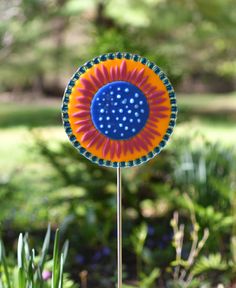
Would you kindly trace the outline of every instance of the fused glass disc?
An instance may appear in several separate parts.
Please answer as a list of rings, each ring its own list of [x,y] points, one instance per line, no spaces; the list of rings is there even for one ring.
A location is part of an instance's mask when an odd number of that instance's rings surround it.
[[[62,113],[64,126],[70,140],[80,153],[93,162],[103,166],[120,167],[135,166],[147,161],[157,155],[166,144],[172,132],[175,125],[177,110],[175,95],[173,88],[166,76],[157,65],[137,55],[133,55],[129,53],[121,53],[120,52],[101,55],[86,63],[77,70],[70,81],[65,91],[62,106]]]
[[[128,82],[118,81],[106,84],[98,90],[93,99],[91,105],[91,112],[92,120],[96,128],[103,134],[111,139],[122,140],[130,139],[140,132],[144,127],[147,121],[149,114],[149,108],[147,100],[145,96],[139,88]]]

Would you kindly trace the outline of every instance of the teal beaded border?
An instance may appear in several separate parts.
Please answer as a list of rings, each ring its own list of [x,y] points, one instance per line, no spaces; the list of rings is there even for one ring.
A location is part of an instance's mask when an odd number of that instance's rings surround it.
[[[172,133],[176,123],[178,109],[177,108],[176,95],[174,91],[173,87],[165,74],[157,65],[143,57],[136,54],[132,54],[127,52],[118,52],[112,53],[104,54],[94,58],[90,61],[86,62],[84,65],[80,66],[70,80],[65,90],[62,103],[62,118],[64,127],[69,139],[72,144],[79,152],[81,154],[91,161],[101,166],[111,167],[115,168],[120,167],[131,167],[139,165],[148,161],[160,153],[161,151],[166,145]],[[69,98],[76,81],[84,74],[86,70],[91,68],[94,65],[107,60],[118,59],[124,59],[122,58],[133,60],[141,63],[145,65],[154,71],[158,75],[168,91],[171,105],[171,115],[168,127],[166,133],[163,138],[159,145],[146,155],[134,160],[130,161],[114,162],[107,160],[105,160],[93,155],[83,147],[80,144],[73,133],[69,122],[68,109]]]

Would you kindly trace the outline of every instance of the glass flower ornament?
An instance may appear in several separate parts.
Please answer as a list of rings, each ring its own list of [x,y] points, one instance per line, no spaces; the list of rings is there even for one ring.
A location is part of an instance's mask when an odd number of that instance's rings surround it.
[[[71,79],[65,91],[62,106],[62,114],[64,126],[67,134],[74,147],[83,155],[93,162],[103,166],[114,167],[129,167],[138,165],[147,161],[157,155],[166,144],[173,130],[176,121],[177,109],[175,93],[171,84],[166,76],[157,65],[138,55],[134,54],[117,52],[101,55],[86,63],[78,69]]]

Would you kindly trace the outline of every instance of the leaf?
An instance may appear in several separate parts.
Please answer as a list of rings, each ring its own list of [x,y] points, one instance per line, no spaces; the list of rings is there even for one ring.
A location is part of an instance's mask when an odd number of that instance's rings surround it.
[[[145,277],[140,283],[140,287],[144,288],[148,288],[152,287],[152,286],[157,278],[160,276],[160,270],[158,268],[154,268],[150,275]]]
[[[64,264],[67,257],[69,246],[69,242],[67,239],[63,246],[62,250],[63,258],[63,264]]]
[[[217,253],[218,254],[212,254],[207,257],[205,256],[203,256],[197,261],[192,270],[192,274],[195,275],[197,275],[206,272],[210,270],[214,270],[223,271],[227,269],[228,267],[228,265],[226,261],[222,260],[221,254]]]
[[[44,241],[42,249],[41,256],[39,263],[40,270],[42,271],[43,269],[46,257],[49,247],[50,242],[51,228],[49,223],[47,230]]]
[[[181,265],[179,266],[186,267],[188,266],[188,262],[182,259],[178,259],[180,260],[175,260],[170,263],[171,265],[171,266],[175,267]]]
[[[25,279],[24,275],[25,277],[23,267],[20,267],[18,271],[18,284],[19,288],[25,288]]]
[[[18,284],[19,288],[25,288],[25,282],[24,265],[24,241],[22,233],[19,235],[18,244],[17,252],[18,266]]]
[[[30,250],[28,242],[28,234],[25,234],[24,238],[23,236],[23,240],[24,246],[23,244],[24,248],[24,255],[27,261],[30,259]]]
[[[59,280],[59,284],[58,288],[63,288],[63,274],[64,260],[64,255],[65,254],[61,253],[60,263],[60,267]]]
[[[22,232],[19,236],[18,242],[17,255],[18,263],[18,267],[21,268],[23,267],[23,248],[24,244],[23,241],[23,237]]]
[[[58,288],[60,268],[59,257],[59,229],[57,229],[55,235],[54,247],[53,254],[53,263],[52,280],[52,288]]]
[[[144,223],[142,223],[139,227],[135,229],[131,237],[131,240],[135,251],[138,256],[140,256],[142,252],[145,242],[145,241],[147,237],[148,229],[146,224]]]
[[[33,287],[34,285],[34,265],[33,260],[34,258],[33,251],[31,251],[29,256],[28,267],[28,279],[29,285]]]
[[[4,288],[1,278],[0,279],[0,288]]]
[[[0,242],[0,263],[2,263],[4,272],[6,278],[7,284],[7,288],[11,288],[11,283],[8,270],[6,259],[5,252],[5,248],[3,243],[1,239]]]

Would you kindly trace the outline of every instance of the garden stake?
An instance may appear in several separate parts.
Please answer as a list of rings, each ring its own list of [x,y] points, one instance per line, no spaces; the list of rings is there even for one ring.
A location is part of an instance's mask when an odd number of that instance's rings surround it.
[[[122,288],[122,189],[121,184],[122,186],[121,168],[119,167],[117,167],[117,273],[118,281],[117,286],[118,288]]]
[[[116,53],[103,54],[80,66],[68,83],[64,94],[62,106],[62,117],[65,130],[73,146],[84,156],[91,161],[101,166],[117,168],[117,280],[117,288],[122,288],[122,200],[121,171],[123,167],[133,167],[146,162],[161,152],[169,139],[175,125],[177,112],[175,93],[167,77],[156,64],[136,54],[116,52]]]

